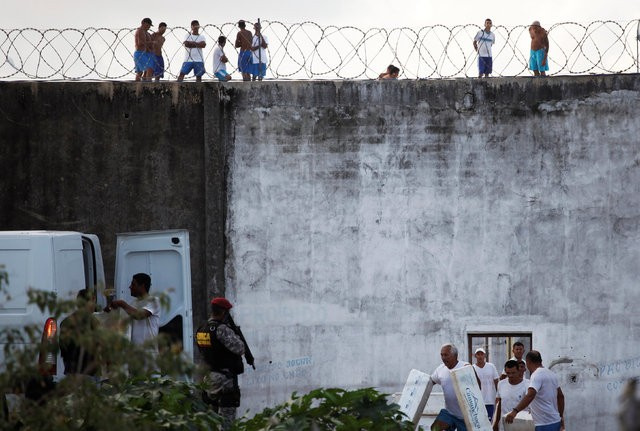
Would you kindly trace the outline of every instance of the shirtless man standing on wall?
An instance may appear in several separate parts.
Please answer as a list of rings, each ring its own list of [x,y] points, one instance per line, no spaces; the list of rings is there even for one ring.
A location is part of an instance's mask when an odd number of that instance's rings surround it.
[[[164,60],[162,54],[162,48],[165,41],[165,37],[163,35],[167,28],[167,23],[161,22],[158,26],[158,31],[151,35],[152,43],[152,53],[154,57],[153,70],[153,76],[157,82],[164,77]]]
[[[246,30],[246,25],[244,20],[239,20],[238,25],[241,31],[238,31],[235,43],[235,48],[240,48],[238,59],[238,70],[242,73],[243,81],[250,81],[251,77],[252,51],[251,52],[253,34],[248,30]]]
[[[531,37],[530,68],[534,73],[535,76],[546,76],[545,72],[549,70],[548,63],[549,42],[546,29],[542,28],[539,21],[534,21],[529,28],[529,32]]]
[[[135,37],[135,46],[134,59],[136,76],[134,80],[138,81],[142,80],[150,81],[153,74],[153,68],[154,58],[151,52],[152,46],[152,41],[151,36],[148,31],[152,25],[152,22],[150,18],[144,18],[141,23],[141,26],[136,30]]]

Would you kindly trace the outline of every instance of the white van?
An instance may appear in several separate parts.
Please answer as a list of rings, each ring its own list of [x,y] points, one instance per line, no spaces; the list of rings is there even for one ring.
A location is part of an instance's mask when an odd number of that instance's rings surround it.
[[[4,287],[7,292],[0,292],[0,329],[19,328],[35,324],[42,328],[42,342],[56,342],[58,323],[53,317],[41,312],[35,304],[29,304],[27,292],[31,288],[55,293],[58,298],[65,300],[74,299],[78,291],[85,288],[93,291],[101,308],[106,305],[104,268],[98,236],[74,232],[44,231],[0,231],[0,263],[8,274],[8,284]],[[188,230],[169,230],[163,231],[118,234],[116,250],[115,296],[129,302],[133,300],[128,289],[132,276],[143,271],[151,276],[152,284],[150,294],[157,295],[164,293],[170,298],[170,310],[161,310],[160,331],[170,334],[176,341],[181,341],[187,358],[193,359],[193,330],[191,296],[190,251]],[[51,354],[37,359],[53,375],[59,378],[64,374],[64,366],[59,354],[56,358]],[[3,357],[4,345],[0,345],[0,364],[4,363]]]

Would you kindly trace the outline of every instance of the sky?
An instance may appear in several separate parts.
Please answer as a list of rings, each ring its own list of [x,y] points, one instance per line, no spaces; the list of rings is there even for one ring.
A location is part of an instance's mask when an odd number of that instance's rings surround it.
[[[323,26],[332,25],[351,25],[362,29],[376,27],[394,28],[406,26],[416,28],[428,25],[482,24],[485,18],[492,18],[494,25],[510,26],[528,24],[534,20],[540,20],[544,26],[567,21],[586,23],[597,20],[614,20],[625,21],[640,19],[640,0],[535,0],[528,2],[515,2],[511,0],[495,0],[488,2],[465,0],[406,0],[397,3],[386,0],[330,0],[306,2],[298,0],[266,1],[246,0],[238,3],[223,1],[199,2],[186,2],[163,0],[136,2],[129,0],[109,0],[98,2],[90,2],[86,0],[1,0],[0,28],[5,29],[32,27],[40,29],[51,28],[85,28],[89,27],[132,28],[139,26],[141,19],[148,16],[156,23],[164,21],[171,26],[187,27],[191,19],[198,19],[202,23],[219,24],[236,21],[240,18],[252,21],[259,17],[266,20],[290,23],[313,21]]]

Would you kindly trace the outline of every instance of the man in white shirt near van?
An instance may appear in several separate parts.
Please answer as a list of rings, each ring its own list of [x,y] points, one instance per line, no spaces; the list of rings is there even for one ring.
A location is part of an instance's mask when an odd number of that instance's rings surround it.
[[[518,412],[528,407],[529,408],[534,421],[536,431],[559,431],[564,429],[563,417],[564,409],[564,394],[559,386],[557,376],[551,371],[542,366],[542,359],[539,351],[531,350],[525,357],[527,367],[531,373],[531,378],[526,396],[505,417],[506,423],[512,423]]]
[[[529,380],[523,378],[523,374],[519,370],[518,362],[515,360],[509,360],[504,364],[504,369],[508,378],[498,382],[495,403],[495,415],[492,426],[494,431],[498,431],[504,429],[501,419],[502,412],[511,412],[525,396],[527,392],[529,384]]]
[[[486,361],[486,351],[482,348],[478,348],[475,352],[476,364],[473,365],[477,375],[481,383],[481,390],[484,402],[490,422],[492,420],[494,411],[496,395],[497,384],[499,380],[499,375],[495,366],[491,363]]]
[[[131,295],[137,299],[133,304],[129,304],[125,301],[121,299],[112,301],[111,308],[122,308],[131,318],[131,342],[136,345],[143,346],[155,357],[158,351],[155,341],[158,335],[159,330],[160,310],[160,303],[158,298],[149,295],[151,283],[151,279],[149,275],[144,273],[138,273],[133,276],[129,287]]]
[[[229,61],[224,52],[224,47],[226,44],[226,40],[227,40],[225,36],[220,36],[218,39],[218,43],[214,49],[213,56],[213,71],[214,75],[218,80],[223,82],[231,80],[231,75],[229,75],[226,69],[226,63]]]
[[[186,50],[185,59],[181,68],[177,81],[179,82],[183,81],[184,77],[192,71],[193,71],[197,82],[201,82],[202,77],[205,73],[203,50],[206,46],[206,39],[199,31],[200,26],[198,20],[193,20],[191,23],[191,33],[187,35],[183,44]]]

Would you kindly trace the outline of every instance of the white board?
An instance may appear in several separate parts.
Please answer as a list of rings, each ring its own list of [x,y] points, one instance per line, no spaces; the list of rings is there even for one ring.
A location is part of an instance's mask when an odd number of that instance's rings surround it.
[[[416,427],[419,422],[430,394],[433,387],[433,383],[429,374],[420,371],[413,368],[410,372],[398,403],[402,412],[406,414]]]
[[[502,416],[501,420],[505,431],[535,431],[535,425],[532,417],[530,413],[526,411],[522,411],[517,413],[513,423],[508,424],[503,420],[506,414]]]
[[[457,399],[468,431],[492,431],[492,427],[488,417],[482,394],[478,383],[473,366],[466,366],[458,369],[451,370],[451,374]]]

